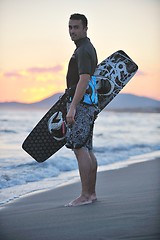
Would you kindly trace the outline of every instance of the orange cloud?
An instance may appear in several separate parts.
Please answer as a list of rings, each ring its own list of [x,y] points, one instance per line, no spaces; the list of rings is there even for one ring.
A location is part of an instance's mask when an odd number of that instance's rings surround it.
[[[63,67],[63,65],[58,65],[51,67],[34,67],[27,69],[12,71],[1,73],[0,78],[0,101],[13,101],[28,102],[33,102],[38,101],[55,93],[64,91],[65,87],[65,63]]]

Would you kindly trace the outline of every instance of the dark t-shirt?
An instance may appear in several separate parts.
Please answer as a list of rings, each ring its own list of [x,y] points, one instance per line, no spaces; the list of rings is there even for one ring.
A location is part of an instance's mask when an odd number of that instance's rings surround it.
[[[94,72],[97,65],[97,56],[96,51],[89,39],[90,38],[84,37],[86,38],[81,39],[76,42],[76,47],[77,47],[72,56],[69,63],[68,67],[67,78],[66,76],[67,84],[67,88],[73,87],[73,86],[77,85],[77,84],[79,80],[79,76],[82,74],[88,74],[91,76],[92,76]]]

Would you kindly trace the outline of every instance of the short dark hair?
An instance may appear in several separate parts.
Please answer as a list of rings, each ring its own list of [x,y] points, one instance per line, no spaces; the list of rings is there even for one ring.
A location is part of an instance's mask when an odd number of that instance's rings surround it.
[[[83,25],[83,27],[87,27],[88,23],[88,21],[85,15],[76,13],[74,15],[73,13],[70,17],[70,20],[81,20]]]

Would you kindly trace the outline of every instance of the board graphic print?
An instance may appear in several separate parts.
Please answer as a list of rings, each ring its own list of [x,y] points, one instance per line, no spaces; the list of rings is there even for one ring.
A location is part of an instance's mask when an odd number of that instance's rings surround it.
[[[42,162],[46,160],[66,144],[65,138],[65,134],[66,128],[65,122],[66,110],[66,104],[70,96],[70,88],[64,94],[45,115],[38,123],[32,131],[25,140],[22,146],[22,148],[38,162]],[[98,97],[99,101],[98,105],[99,109],[99,112],[101,112],[123,88],[129,81],[134,75],[138,69],[138,67],[124,51],[119,50],[107,58],[98,65],[95,71],[94,75],[96,78]]]
[[[94,75],[97,79],[97,88],[98,90],[99,108],[101,112],[112,100],[123,88],[130,80],[135,74],[138,69],[138,67],[130,58],[124,51],[120,50],[114,53],[99,64],[96,69]]]

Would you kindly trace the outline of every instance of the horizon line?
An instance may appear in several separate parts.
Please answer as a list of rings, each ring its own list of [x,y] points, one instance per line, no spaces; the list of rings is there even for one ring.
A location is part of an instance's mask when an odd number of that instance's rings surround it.
[[[29,104],[27,105],[37,103],[42,101],[46,99],[55,96],[53,95],[62,94],[63,96],[64,92],[57,92],[53,94],[39,100],[34,102],[23,102],[14,100],[10,101],[0,101],[0,103],[14,103]],[[139,97],[146,98],[157,101],[160,101],[160,99],[152,97],[148,97],[148,96],[141,95],[130,93],[119,93],[118,95],[117,93],[117,97],[119,94],[127,95],[131,95]]]

